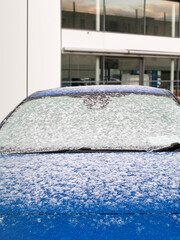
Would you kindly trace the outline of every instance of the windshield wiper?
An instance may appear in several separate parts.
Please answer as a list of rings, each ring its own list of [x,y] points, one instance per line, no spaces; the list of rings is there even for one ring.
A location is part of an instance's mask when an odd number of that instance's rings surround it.
[[[0,154],[38,154],[43,153],[41,154],[46,153],[65,153],[70,151],[72,151],[68,149],[58,150],[43,150],[31,151],[27,150],[29,151],[23,150],[25,151],[21,150],[10,150],[12,149],[8,150],[10,149],[3,150],[5,149],[1,150],[0,148]]]
[[[29,151],[31,150],[26,151],[10,150],[2,151],[2,152],[0,151],[1,154],[42,154],[65,153],[87,153],[104,152],[147,152],[146,150],[138,149],[115,149],[117,148],[113,149],[109,148],[105,149],[106,148],[98,149],[91,148],[85,147],[81,147],[83,148],[71,149],[65,149],[49,150],[43,149],[35,151]]]
[[[103,149],[98,149],[90,148],[82,147],[84,148],[70,149],[55,150],[49,151],[45,151],[33,152],[36,153],[85,153],[102,152],[146,152],[146,150],[132,149],[110,149],[110,148],[105,149],[101,148]]]
[[[116,149],[118,148],[113,149],[107,148],[108,149],[103,148],[101,149],[97,149],[85,147],[74,149],[63,149],[51,150],[47,150],[43,149],[35,151],[23,151],[9,150],[5,150],[1,148],[0,149],[0,154],[42,154],[61,153],[83,153],[108,152],[150,152],[163,152],[180,150],[180,144],[179,142],[175,142],[168,146],[161,148],[149,150],[139,149]]]
[[[179,149],[180,151],[180,143],[178,142],[174,142],[176,143],[172,143],[171,145],[161,148],[153,150],[151,151],[154,152],[164,152],[171,151],[175,151]]]

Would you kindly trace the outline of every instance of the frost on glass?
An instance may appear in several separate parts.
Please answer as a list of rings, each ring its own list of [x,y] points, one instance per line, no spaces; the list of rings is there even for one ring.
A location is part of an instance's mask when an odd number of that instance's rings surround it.
[[[0,152],[24,152],[49,150],[50,151],[68,149],[90,148],[95,149],[143,149],[147,150],[168,145],[175,142],[180,142],[180,127],[179,123],[180,115],[180,107],[170,98],[163,96],[132,94],[125,95],[115,94],[91,94],[87,94],[51,97],[36,99],[29,101],[20,106],[13,114],[3,126],[0,131]]]

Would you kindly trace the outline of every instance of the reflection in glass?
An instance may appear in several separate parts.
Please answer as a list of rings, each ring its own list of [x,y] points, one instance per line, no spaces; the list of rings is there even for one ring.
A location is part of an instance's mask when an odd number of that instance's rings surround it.
[[[144,1],[142,0],[128,0],[124,1],[110,0],[106,0],[106,6],[105,4],[106,12],[106,30],[108,31],[117,32],[128,33],[132,33],[143,34],[144,18],[143,14],[144,10]]]
[[[160,0],[92,0],[62,0],[62,28],[83,29],[101,31],[108,31],[113,32],[143,34],[161,36],[165,36],[178,37],[179,8],[180,3],[176,1]]]
[[[83,1],[71,0],[62,0],[62,26],[63,28],[67,28],[93,30],[99,30],[101,29],[97,29],[97,25],[102,24],[100,19],[102,14],[102,3],[101,5],[102,0],[87,0]]]
[[[63,87],[68,86],[90,85],[94,85],[95,83],[96,69],[96,56],[78,55],[62,55],[62,85]]]
[[[64,54],[62,57],[62,87],[71,86],[103,84],[108,85],[139,85],[140,73],[140,58],[115,57],[103,57],[99,57],[100,63],[97,70],[97,56],[87,55],[68,55]],[[176,95],[176,91],[180,93],[179,82],[177,75],[177,59],[175,59],[174,74],[174,89],[170,89],[172,72],[171,65],[171,59],[165,58],[146,58],[145,62],[144,85],[147,86],[158,87],[167,89],[172,90]],[[97,72],[100,78],[97,82]]]
[[[173,1],[161,0],[146,0],[146,34],[149,35],[167,36],[171,36],[173,37],[178,36],[178,22],[179,16],[178,18],[179,10],[179,3]]]
[[[97,56],[75,55],[62,55],[62,86],[70,86],[85,85],[106,84],[110,85],[111,84],[118,85],[122,84],[123,85],[139,85],[139,59],[135,58],[109,57],[105,57],[105,63],[103,66],[103,59],[104,58],[100,57],[100,64],[98,69],[96,64]],[[100,78],[99,82],[96,81],[96,74],[98,70]]]
[[[132,85],[139,85],[139,60],[135,58],[129,58],[111,57],[106,57],[105,62],[105,76],[106,84],[113,84]]]
[[[147,74],[149,78],[150,86],[156,87],[165,88],[170,90],[171,64],[171,59],[153,58],[146,58],[145,63],[145,74]]]

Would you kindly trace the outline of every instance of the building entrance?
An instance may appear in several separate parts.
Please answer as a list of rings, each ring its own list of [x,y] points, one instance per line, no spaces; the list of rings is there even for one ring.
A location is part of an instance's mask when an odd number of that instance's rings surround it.
[[[134,57],[125,57],[103,56],[88,55],[64,54],[62,57],[62,86],[94,85],[117,85],[141,85],[165,88],[170,90],[177,94],[179,89],[179,77],[177,65],[177,59],[163,58],[143,58],[144,64],[142,69],[141,64],[142,58]],[[143,80],[141,83],[141,76]]]

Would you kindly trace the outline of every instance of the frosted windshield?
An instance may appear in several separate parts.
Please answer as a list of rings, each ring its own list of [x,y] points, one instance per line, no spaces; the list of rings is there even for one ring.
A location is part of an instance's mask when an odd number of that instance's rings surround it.
[[[71,95],[41,98],[28,101],[21,105],[12,115],[2,127],[0,130],[0,152],[27,152],[50,151],[54,151],[66,149],[78,149],[82,148],[101,149],[128,149],[147,150],[151,148],[155,148],[161,146],[165,146],[175,142],[180,142],[180,108],[175,101],[168,97],[163,96],[139,94],[129,94],[125,95],[117,94],[92,94]]]

